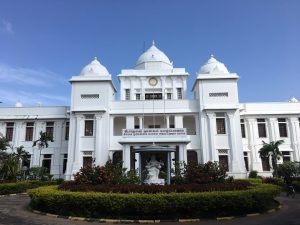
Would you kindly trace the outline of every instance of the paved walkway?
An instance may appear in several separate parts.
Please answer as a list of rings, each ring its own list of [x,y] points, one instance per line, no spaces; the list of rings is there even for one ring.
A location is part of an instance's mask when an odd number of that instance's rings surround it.
[[[48,216],[40,215],[31,212],[26,208],[30,200],[27,195],[17,195],[15,196],[6,196],[0,198],[0,225],[70,225],[89,225],[100,224],[96,222],[74,221],[60,218],[56,218]],[[258,216],[235,218],[231,220],[226,221],[206,220],[201,220],[200,222],[190,223],[188,224],[211,225],[242,225],[300,225],[300,197],[299,193],[294,199],[286,198],[283,194],[276,198],[282,204],[282,208],[276,212],[263,214]],[[173,224],[175,223],[170,223],[164,222],[163,225]]]

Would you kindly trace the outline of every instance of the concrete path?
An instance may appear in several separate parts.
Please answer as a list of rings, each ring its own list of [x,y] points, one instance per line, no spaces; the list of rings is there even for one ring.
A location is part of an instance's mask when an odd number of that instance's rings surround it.
[[[30,198],[26,195],[18,195],[14,196],[5,196],[0,198],[0,225],[69,225],[87,225],[100,224],[97,222],[75,221],[61,218],[56,218],[48,216],[40,215],[30,212],[27,208]],[[208,220],[202,220],[199,222],[188,223],[190,224],[209,225],[242,225],[300,225],[300,196],[298,193],[294,199],[285,197],[283,194],[276,198],[282,204],[282,208],[279,211],[250,217],[235,218],[231,220],[224,221]],[[162,225],[175,224],[173,223],[163,222]]]

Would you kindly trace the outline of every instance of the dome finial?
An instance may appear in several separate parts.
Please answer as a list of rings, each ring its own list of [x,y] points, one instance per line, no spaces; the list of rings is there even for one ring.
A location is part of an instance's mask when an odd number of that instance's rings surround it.
[[[212,54],[211,53],[210,58],[214,58],[214,55]]]
[[[152,44],[152,46],[155,46],[155,41],[153,39]]]
[[[94,60],[97,60],[97,57],[95,55]]]

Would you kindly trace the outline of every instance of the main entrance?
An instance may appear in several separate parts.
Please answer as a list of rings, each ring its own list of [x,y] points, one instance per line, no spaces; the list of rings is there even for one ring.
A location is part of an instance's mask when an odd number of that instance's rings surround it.
[[[171,164],[172,162],[171,157],[171,153],[176,151],[176,146],[162,146],[153,144],[153,145],[135,147],[134,150],[135,153],[139,153],[140,157],[139,164],[139,173],[141,181],[150,184],[165,184],[163,183],[170,184],[171,182]],[[148,174],[145,177],[144,174]]]

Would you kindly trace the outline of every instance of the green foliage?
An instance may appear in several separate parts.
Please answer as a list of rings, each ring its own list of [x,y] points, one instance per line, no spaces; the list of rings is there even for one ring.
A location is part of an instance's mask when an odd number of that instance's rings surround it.
[[[200,184],[211,183],[215,183],[224,182],[227,176],[226,172],[226,168],[218,164],[218,162],[212,162],[210,161],[204,164],[198,164],[195,162],[191,162],[188,164],[183,164],[183,168],[180,164],[175,165],[175,176],[172,180],[174,181],[172,182],[178,184],[185,183],[190,183],[188,184],[195,183]]]
[[[53,142],[54,141],[52,137],[50,135],[49,136],[47,132],[44,132],[40,131],[40,138],[34,141],[33,143],[33,147],[38,146],[40,150],[41,149],[44,148],[48,148],[49,144],[49,142]]]
[[[122,164],[121,162],[117,163],[113,163],[110,159],[106,164],[105,166],[101,166],[85,167],[81,168],[79,172],[75,174],[74,178],[76,183],[95,184],[136,184],[140,183],[140,179],[137,175],[136,171],[132,170],[130,171],[126,171],[126,168],[122,168]]]
[[[19,181],[21,182],[7,183],[0,183],[0,195],[13,194],[17,193],[21,193],[25,192],[29,189],[37,188],[37,187],[49,185],[54,185],[58,183],[55,181],[49,181],[45,182],[37,181]]]
[[[282,154],[279,149],[279,145],[283,144],[285,142],[282,140],[278,140],[280,141],[275,141],[277,142],[272,141],[269,143],[267,143],[263,141],[263,146],[259,151],[260,157],[263,158],[269,159],[271,157],[272,166],[274,173],[273,171],[273,176],[278,177],[278,173],[277,169],[278,167],[277,162],[280,157]]]
[[[258,178],[248,178],[246,179],[236,179],[234,180],[246,181],[254,185],[258,185],[262,184],[262,179]]]
[[[293,162],[284,162],[284,163],[279,165],[278,168],[278,176],[281,177],[292,177],[297,175],[298,166],[297,163]]]
[[[300,181],[293,181],[292,184],[294,188],[295,191],[299,193],[300,193]]]
[[[49,173],[47,168],[43,167],[31,167],[30,169],[29,167],[28,174],[29,174],[28,177],[29,180],[36,180],[47,181],[52,179],[52,175],[49,174],[51,173]]]
[[[25,150],[24,151],[24,146],[20,146],[16,148],[16,151],[10,154],[7,154],[7,155],[2,161],[0,169],[0,177],[5,180],[16,180],[17,176],[17,175],[21,173],[21,161],[25,161],[28,160],[29,153]]]
[[[255,170],[251,170],[253,171],[250,171],[248,178],[258,178],[258,172]]]
[[[8,148],[6,147],[9,147],[9,142],[0,132],[0,151],[4,151]]]
[[[273,203],[273,199],[280,191],[279,187],[265,184],[261,184],[248,190],[219,192],[185,193],[160,193],[154,194],[132,193],[125,194],[117,193],[79,192],[59,191],[56,186],[35,189],[30,192],[31,202],[30,204],[33,209],[56,214],[68,216],[77,216],[97,218],[158,219],[168,219],[194,217],[193,218],[218,216],[239,215],[266,210]]]

